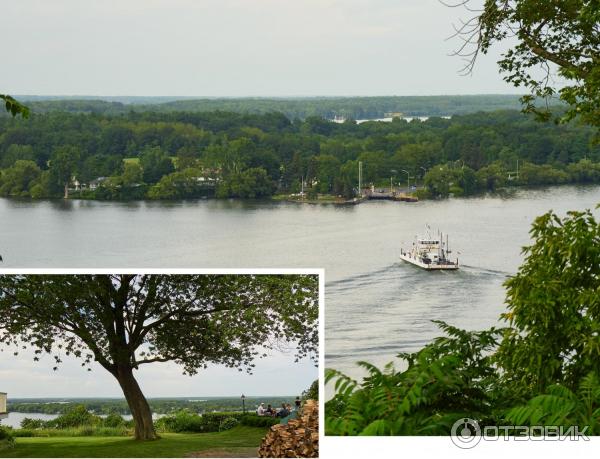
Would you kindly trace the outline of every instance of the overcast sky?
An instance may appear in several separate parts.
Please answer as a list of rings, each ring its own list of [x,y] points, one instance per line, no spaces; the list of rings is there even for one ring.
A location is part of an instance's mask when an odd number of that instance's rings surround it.
[[[254,375],[247,375],[236,370],[214,365],[192,377],[182,375],[180,367],[172,363],[144,364],[135,376],[147,397],[206,396],[267,395],[290,395],[299,394],[318,378],[318,370],[308,359],[295,364],[293,354],[272,353],[268,358],[258,360]],[[96,363],[92,367],[93,371],[89,372],[80,366],[81,361],[66,356],[58,371],[53,371],[53,359],[49,356],[42,357],[40,362],[33,362],[33,354],[30,350],[15,357],[9,349],[5,349],[0,355],[0,392],[7,392],[9,398],[34,397],[122,397],[122,392],[114,377]]]
[[[452,34],[452,23],[470,15],[466,10],[446,8],[436,0],[55,0],[0,0],[2,15],[0,38],[3,70],[0,76],[0,92],[13,94],[76,95],[260,96],[335,95],[403,95],[513,93],[517,91],[501,81],[496,65],[498,54],[481,58],[472,77],[458,76],[461,59],[447,55],[460,43],[444,40]]]

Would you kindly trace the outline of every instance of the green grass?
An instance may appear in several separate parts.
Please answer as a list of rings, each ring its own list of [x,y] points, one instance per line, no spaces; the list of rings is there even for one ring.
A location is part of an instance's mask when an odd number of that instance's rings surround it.
[[[258,449],[262,438],[266,435],[267,429],[239,426],[224,432],[193,434],[183,434],[163,433],[160,440],[141,442],[129,438],[119,437],[88,437],[16,438],[16,446],[12,449],[0,451],[0,457],[129,457],[183,457],[190,453],[205,451],[209,457],[211,450],[217,450],[222,455],[233,457],[241,455],[247,456],[251,449]]]

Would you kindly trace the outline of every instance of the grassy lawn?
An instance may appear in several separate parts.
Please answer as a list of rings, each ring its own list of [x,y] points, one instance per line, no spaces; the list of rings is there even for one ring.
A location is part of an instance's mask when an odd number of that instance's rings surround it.
[[[161,440],[145,442],[138,442],[130,438],[120,437],[63,437],[41,438],[17,438],[16,448],[0,451],[0,457],[152,457],[182,457],[186,456],[203,457],[244,457],[255,456],[262,438],[267,432],[266,428],[239,426],[227,431],[218,433],[190,434],[161,434]]]

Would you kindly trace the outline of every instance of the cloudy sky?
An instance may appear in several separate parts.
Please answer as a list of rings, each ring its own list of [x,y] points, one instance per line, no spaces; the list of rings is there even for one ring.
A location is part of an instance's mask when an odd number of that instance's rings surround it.
[[[72,95],[258,96],[349,95],[402,95],[507,93],[516,91],[501,80],[496,65],[498,54],[481,58],[473,76],[463,77],[458,74],[460,58],[448,56],[460,43],[444,40],[453,33],[452,24],[471,15],[466,10],[447,8],[435,0],[34,0],[0,0],[2,15],[1,37],[3,70],[0,76],[0,92],[14,94]]]
[[[318,370],[308,359],[294,364],[293,354],[272,353],[269,357],[258,360],[254,374],[250,375],[218,366],[213,366],[192,377],[182,375],[180,367],[172,363],[164,363],[144,365],[135,375],[147,397],[212,396],[237,396],[243,393],[248,396],[273,395],[290,395],[299,394],[318,378]],[[28,351],[21,353],[15,357],[12,349],[5,349],[0,355],[0,392],[7,392],[10,398],[33,397],[122,397],[122,392],[115,379],[105,370],[97,364],[92,366],[93,371],[89,372],[80,366],[80,361],[72,358],[65,358],[58,371],[53,371],[53,359],[49,356],[42,357],[40,362],[33,363],[33,353]]]

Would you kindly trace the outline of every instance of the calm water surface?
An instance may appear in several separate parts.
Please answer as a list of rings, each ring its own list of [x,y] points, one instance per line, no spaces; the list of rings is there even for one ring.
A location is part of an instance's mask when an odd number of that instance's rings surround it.
[[[571,209],[594,208],[600,201],[600,187],[558,187],[546,189],[516,191],[508,195],[413,203],[373,202],[347,207],[214,200],[171,203],[142,202],[120,203],[85,201],[28,201],[0,199],[0,252],[4,259],[3,268],[29,267],[112,268],[208,268],[213,267],[326,268],[326,365],[357,374],[354,362],[365,359],[381,365],[389,361],[399,352],[416,350],[438,333],[431,319],[441,319],[462,327],[474,329],[494,325],[503,308],[504,292],[502,283],[521,263],[520,249],[529,242],[528,231],[534,218],[550,209],[562,214]],[[397,261],[401,244],[410,244],[416,234],[421,233],[426,223],[450,233],[450,247],[460,252],[461,270],[451,273],[428,273]]]
[[[15,428],[19,428],[22,420],[26,418],[43,420],[46,421],[54,419],[59,415],[53,414],[33,413],[10,412],[6,418],[0,420],[0,425],[9,426]]]

